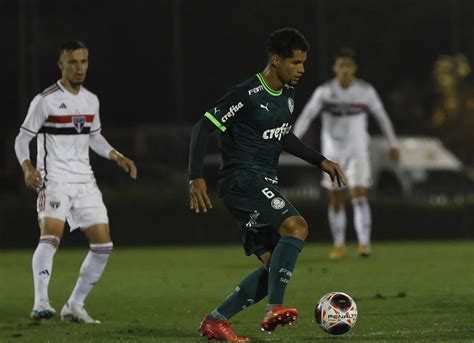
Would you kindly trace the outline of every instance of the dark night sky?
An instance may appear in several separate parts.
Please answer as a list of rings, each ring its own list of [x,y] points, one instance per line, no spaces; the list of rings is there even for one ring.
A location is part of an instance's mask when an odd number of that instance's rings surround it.
[[[90,48],[90,69],[86,86],[100,96],[102,115],[108,126],[121,127],[174,122],[181,117],[176,112],[176,86],[179,79],[178,67],[182,74],[183,96],[180,100],[183,110],[181,121],[193,122],[202,114],[203,110],[224,93],[227,88],[264,68],[266,60],[264,46],[268,34],[275,29],[285,26],[294,26],[304,33],[312,45],[306,67],[307,72],[299,87],[296,108],[300,109],[318,82],[330,77],[330,56],[339,46],[350,45],[358,51],[361,76],[375,85],[384,100],[388,94],[403,83],[426,84],[430,83],[432,63],[440,53],[450,53],[457,42],[459,48],[472,62],[474,27],[473,2],[468,0],[451,1],[365,0],[361,1],[343,0],[318,2],[309,0],[287,1],[255,1],[181,0],[180,14],[182,54],[180,66],[173,47],[173,1],[135,1],[126,3],[114,1],[87,1],[70,3],[56,0],[42,0],[39,9],[37,61],[39,68],[39,88],[26,95],[28,99],[60,77],[55,64],[57,47],[64,39],[81,38]],[[5,71],[1,91],[6,121],[2,131],[16,131],[25,113],[19,113],[18,80],[18,2],[0,1],[0,28],[4,35],[2,54],[2,65]],[[324,50],[318,49],[321,44],[318,18],[323,8],[327,43]],[[457,25],[451,25],[453,3],[458,5]]]

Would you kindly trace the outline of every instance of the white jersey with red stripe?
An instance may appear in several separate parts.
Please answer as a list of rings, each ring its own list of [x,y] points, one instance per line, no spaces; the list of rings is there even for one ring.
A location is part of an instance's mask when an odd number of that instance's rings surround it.
[[[343,88],[338,80],[334,78],[316,88],[312,96],[304,108],[294,126],[295,136],[302,137],[314,119],[322,112],[321,150],[323,154],[330,159],[367,158],[369,141],[368,126],[368,112],[374,116],[385,136],[389,141],[391,147],[397,147],[397,142],[392,124],[376,91],[371,84],[359,79],[354,79],[348,88]]]
[[[89,162],[89,135],[100,133],[101,127],[99,115],[99,101],[96,95],[82,87],[77,95],[71,93],[63,87],[60,80],[32,99],[26,118],[21,127],[22,131],[28,134],[37,136],[37,168],[41,173],[45,181],[52,180],[60,182],[90,182],[94,180],[93,172]]]

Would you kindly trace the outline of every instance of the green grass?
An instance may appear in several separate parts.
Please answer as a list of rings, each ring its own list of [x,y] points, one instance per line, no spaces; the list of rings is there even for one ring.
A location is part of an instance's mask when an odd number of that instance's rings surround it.
[[[323,341],[364,342],[474,342],[474,243],[470,241],[460,242],[426,242],[380,243],[375,245],[373,257],[366,259],[355,258],[355,247],[350,247],[348,259],[340,262],[327,261],[328,245],[308,244],[300,256],[296,271],[288,287],[285,304],[299,309],[300,317],[293,327],[278,328],[274,335],[260,333],[258,325],[264,311],[264,301],[233,317],[233,327],[237,334],[250,337],[253,342],[306,342]],[[0,251],[0,342],[208,342],[197,334],[197,327],[203,315],[211,310],[230,293],[239,281],[258,266],[256,259],[244,256],[241,248],[237,246],[214,247],[165,247],[132,249],[116,247],[103,277],[88,299],[87,308],[103,324],[92,326],[64,324],[57,318],[36,325],[28,319],[33,300],[32,279],[30,268],[32,251]],[[343,291],[354,297],[359,307],[359,318],[354,330],[343,336],[329,336],[316,327],[313,321],[314,306],[318,298],[329,291]],[[78,271],[86,250],[63,250],[56,255],[49,295],[53,305],[59,311],[73,287]]]

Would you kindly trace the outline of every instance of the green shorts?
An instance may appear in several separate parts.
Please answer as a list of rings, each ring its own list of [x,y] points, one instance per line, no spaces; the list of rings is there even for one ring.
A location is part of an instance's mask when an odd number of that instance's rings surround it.
[[[266,252],[272,252],[280,238],[279,229],[281,225],[288,217],[301,215],[281,193],[279,189],[277,180],[257,174],[249,173],[242,171],[236,171],[219,181],[219,193],[226,206],[237,220],[242,230],[242,240],[246,255],[255,254],[259,256]]]

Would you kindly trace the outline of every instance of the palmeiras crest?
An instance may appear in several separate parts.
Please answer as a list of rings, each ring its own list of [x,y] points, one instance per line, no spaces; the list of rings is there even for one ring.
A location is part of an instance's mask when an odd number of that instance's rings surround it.
[[[294,109],[294,100],[292,98],[288,98],[288,107],[291,114],[293,113]]]
[[[86,120],[85,116],[73,116],[72,118],[72,122],[75,128],[78,133],[82,133],[81,132],[84,127]]]

